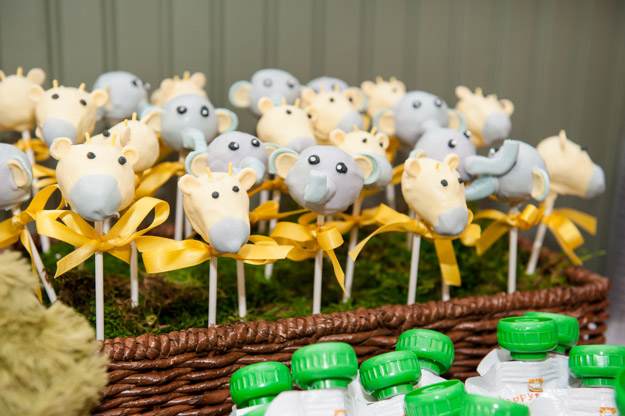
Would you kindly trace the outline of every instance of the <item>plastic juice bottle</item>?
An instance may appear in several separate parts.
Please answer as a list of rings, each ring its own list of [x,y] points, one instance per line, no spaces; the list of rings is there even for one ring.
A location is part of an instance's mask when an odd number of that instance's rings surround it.
[[[497,333],[499,345],[510,352],[511,360],[497,363],[492,366],[485,375],[467,379],[465,385],[468,393],[476,394],[509,400],[520,404],[529,405],[537,397],[545,391],[569,387],[569,377],[568,372],[564,372],[560,361],[554,358],[548,358],[548,353],[556,348],[558,339],[556,322],[550,318],[536,317],[513,317],[501,319],[498,324]]]
[[[460,416],[463,404],[465,394],[465,390],[461,381],[456,380],[442,382],[419,388],[409,393],[404,396],[405,404],[406,416]]]
[[[291,361],[291,368],[294,382],[302,391],[283,392],[270,403],[264,416],[344,416],[356,414],[354,404],[347,392],[348,384],[356,377],[358,370],[358,365],[356,353],[350,345],[345,343],[331,342],[310,345],[297,350],[293,355]]]
[[[625,414],[625,368],[623,368],[617,376],[615,386],[615,392],[617,407],[620,414]]]
[[[616,375],[625,365],[625,347],[609,345],[587,345],[571,348],[569,363],[571,375],[582,380],[581,387],[555,390],[546,393],[533,402],[530,409],[533,416],[578,416],[587,415],[614,416],[618,414],[615,398],[615,387],[617,383]]]
[[[470,394],[466,394],[464,400],[461,416],[529,416],[530,412],[529,408],[525,406],[500,399],[478,395]]]
[[[421,377],[421,371],[418,359],[415,354],[409,351],[395,351],[371,358],[362,363],[360,369],[360,382],[365,393],[375,399],[371,401],[356,401],[357,416],[405,416],[404,401],[404,395],[412,391]]]
[[[230,388],[232,399],[235,404],[231,416],[251,415],[255,412],[263,413],[269,403],[280,393],[284,391],[292,390],[292,379],[291,374],[287,366],[278,362],[266,362],[249,365],[242,368],[233,373],[230,380]]]
[[[413,329],[403,332],[399,337],[396,346],[396,350],[400,351],[404,350],[411,351],[417,355],[422,372],[422,376],[418,386],[421,387],[445,381],[440,375],[446,372],[450,369],[454,359],[454,348],[453,343],[450,338],[439,332],[426,329]]]
[[[579,339],[579,324],[577,319],[566,315],[543,312],[528,312],[522,316],[533,317],[538,317],[551,318],[556,322],[558,334],[558,344],[556,348],[548,354],[549,357],[556,358],[561,361],[562,371],[568,372],[568,358],[566,355],[567,350],[576,345]],[[477,367],[477,371],[480,375],[484,375],[492,366],[497,363],[511,360],[509,351],[501,348],[497,348],[489,352]]]

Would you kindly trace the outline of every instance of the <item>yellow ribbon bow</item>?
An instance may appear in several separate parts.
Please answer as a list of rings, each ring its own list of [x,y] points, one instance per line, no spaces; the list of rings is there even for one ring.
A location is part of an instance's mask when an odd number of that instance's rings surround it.
[[[582,265],[581,259],[573,251],[584,243],[584,239],[577,227],[577,225],[592,235],[595,235],[597,222],[596,217],[581,212],[573,209],[562,208],[553,210],[552,213],[543,217],[542,221],[554,235],[557,241],[565,253],[574,265]]]
[[[334,227],[338,230],[340,234],[346,234],[355,226],[361,227],[372,223],[372,216],[370,210],[364,210],[359,217],[344,213],[337,213],[332,216],[340,218],[340,220],[333,220],[325,222],[324,227],[329,228]],[[317,214],[313,212],[309,212],[299,217],[297,222],[301,225],[306,226],[311,229],[315,229],[316,226]]]
[[[144,264],[148,273],[159,273],[194,266],[202,263],[213,257],[230,257],[248,264],[259,265],[270,263],[286,258],[292,246],[280,245],[270,237],[258,235],[252,235],[248,240],[255,244],[244,244],[237,254],[221,253],[213,249],[210,245],[198,240],[186,240],[178,241],[162,237],[148,236],[141,237],[136,240],[137,249],[142,252]]]
[[[110,230],[107,234],[99,235],[94,228],[73,211],[65,210],[55,210],[38,212],[36,217],[38,234],[44,235],[61,240],[77,247],[74,251],[58,261],[55,278],[67,272],[85,261],[97,252],[106,252],[128,263],[130,262],[131,248],[130,243],[165,221],[169,215],[169,207],[166,202],[150,197],[146,197],[139,200],[126,211]],[[152,210],[154,210],[154,218],[148,226],[138,231],[137,229]]]
[[[49,150],[44,142],[40,139],[31,138],[26,140],[22,139],[18,140],[14,145],[25,153],[29,148],[34,152],[35,161],[39,162],[47,160],[50,156]]]
[[[353,250],[349,252],[350,257],[355,261],[359,254],[370,239],[376,235],[386,232],[410,232],[421,236],[434,242],[435,247],[443,280],[447,285],[461,286],[461,280],[460,273],[452,242],[455,239],[460,239],[465,245],[470,246],[475,245],[480,238],[480,228],[477,224],[472,224],[472,214],[469,210],[469,215],[468,224],[463,233],[458,236],[442,236],[434,233],[424,221],[420,220],[414,220],[404,214],[400,213],[385,205],[381,204],[376,210],[373,220],[381,226],[357,245]]]
[[[46,186],[55,185],[57,182],[55,169],[49,168],[35,163],[32,167],[33,171],[33,175],[36,180],[33,186],[38,189],[48,187]]]
[[[279,212],[279,204],[275,201],[267,201],[256,208],[249,213],[249,220],[252,225],[260,221],[264,221],[274,219],[281,219],[293,215],[304,213],[308,211],[307,209],[302,209],[280,213]]]
[[[144,197],[153,196],[159,188],[175,175],[180,176],[185,174],[184,162],[163,162],[143,172],[140,177],[139,184],[136,188],[135,193],[135,200],[138,200]]]
[[[269,236],[279,243],[294,246],[288,254],[287,258],[293,261],[302,261],[314,257],[320,249],[327,254],[331,261],[333,266],[335,277],[345,293],[344,280],[345,276],[334,250],[342,245],[343,241],[341,234],[336,226],[323,226],[312,229],[308,226],[289,222],[279,222]]]
[[[289,193],[287,186],[282,178],[276,176],[275,178],[266,180],[259,186],[248,192],[248,196],[252,196],[262,191],[267,190],[278,190],[282,193],[287,194]]]
[[[494,220],[482,233],[481,237],[476,246],[477,255],[480,256],[490,248],[495,242],[512,228],[517,228],[521,230],[526,230],[538,224],[542,216],[543,211],[532,204],[526,206],[522,212],[514,212],[504,213],[497,210],[491,209],[481,211],[476,214],[474,219],[489,219]]]

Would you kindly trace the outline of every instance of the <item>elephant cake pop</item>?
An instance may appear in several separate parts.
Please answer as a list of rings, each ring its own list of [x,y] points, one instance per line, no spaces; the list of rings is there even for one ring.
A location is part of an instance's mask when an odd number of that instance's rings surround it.
[[[263,113],[258,107],[259,100],[264,97],[269,98],[276,106],[280,105],[283,98],[287,104],[293,105],[300,94],[301,87],[298,79],[288,72],[279,69],[267,68],[255,72],[252,76],[250,81],[237,81],[230,87],[229,94],[229,99],[232,105],[241,108],[247,108],[255,117],[260,118]]]
[[[0,70],[0,132],[7,131],[16,131],[20,132],[32,130],[36,122],[35,115],[35,103],[29,97],[29,91],[34,86],[40,86],[44,83],[46,76],[44,71],[39,68],[34,68],[29,71],[25,77],[23,74],[23,69],[20,67],[15,75],[6,75]]]
[[[12,145],[4,143],[0,143],[0,170],[4,179],[0,183],[0,209],[6,210],[10,210],[29,200],[31,195],[31,187],[33,179],[32,167],[25,153],[16,147]]]
[[[286,100],[280,105],[276,105],[267,97],[259,99],[258,108],[262,115],[257,124],[257,135],[260,140],[266,143],[274,143],[280,147],[289,148],[299,153],[306,148],[316,144],[313,122],[316,118],[316,111],[311,108],[304,110],[299,107],[299,99],[292,105],[287,104]]]
[[[456,106],[456,110],[462,114],[467,124],[467,128],[472,134],[471,139],[476,147],[491,146],[498,142],[508,138],[511,130],[511,122],[510,117],[514,110],[514,106],[512,102],[506,99],[499,100],[495,94],[484,96],[480,88],[476,88],[475,93],[472,93],[470,89],[464,86],[458,86],[455,92],[459,100]]]
[[[394,77],[390,77],[389,81],[385,81],[380,77],[376,77],[376,82],[364,81],[361,85],[361,89],[364,93],[367,99],[366,113],[373,119],[379,111],[393,108],[396,103],[403,98],[406,93],[406,89],[405,84]]]
[[[164,103],[176,97],[183,95],[197,95],[204,98],[208,98],[208,97],[204,89],[206,82],[206,76],[200,72],[196,72],[191,75],[189,71],[185,71],[182,78],[175,76],[172,78],[167,78],[162,81],[158,89],[153,92],[151,96],[151,105],[158,107],[162,107]]]
[[[95,126],[97,114],[97,108],[104,106],[108,100],[108,95],[106,91],[97,89],[89,93],[85,91],[85,85],[81,84],[78,88],[61,86],[55,80],[51,89],[44,91],[40,85],[33,85],[29,91],[29,98],[37,104],[35,110],[37,125],[36,134],[50,147],[54,140],[59,137],[67,137],[74,143],[80,143],[84,141],[85,133],[91,134]]]
[[[314,79],[310,81],[306,84],[306,87],[311,89],[318,93],[322,92],[324,90],[328,90],[333,91],[338,87],[339,92],[343,92],[350,88],[349,84],[343,80],[335,77],[322,76]]]
[[[150,85],[144,82],[135,75],[125,71],[112,71],[101,74],[94,83],[93,90],[100,89],[107,91],[109,98],[106,104],[98,109],[98,120],[103,119],[108,127],[126,119],[130,119],[134,113],[141,114],[144,109],[148,106],[148,92]]]
[[[459,164],[456,168],[464,182],[470,181],[473,177],[465,169],[464,164],[467,157],[473,156],[477,153],[475,147],[470,139],[471,135],[468,131],[464,133],[448,128],[441,128],[428,131],[419,139],[412,153],[415,154],[419,151],[424,151],[426,157],[442,161],[449,154],[456,154],[459,158]]]

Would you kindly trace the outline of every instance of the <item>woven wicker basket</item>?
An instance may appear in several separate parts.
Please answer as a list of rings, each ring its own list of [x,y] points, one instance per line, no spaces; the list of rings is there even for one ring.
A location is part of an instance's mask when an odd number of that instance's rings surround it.
[[[572,286],[489,296],[479,296],[413,305],[387,305],[379,308],[285,319],[274,322],[252,322],[177,331],[159,335],[144,334],[135,338],[118,338],[105,340],[101,350],[111,358],[109,384],[102,393],[102,403],[92,411],[97,415],[221,415],[229,413],[232,404],[229,392],[229,376],[243,366],[262,361],[280,361],[289,364],[293,352],[303,346],[317,342],[332,341],[347,342],[353,346],[361,362],[372,356],[393,350],[399,333],[411,328],[428,328],[443,332],[454,341],[456,355],[453,367],[443,376],[462,380],[475,375],[478,363],[497,343],[496,328],[499,318],[520,315],[529,310],[536,310],[563,313],[576,317],[580,323],[580,344],[605,343],[609,283],[607,279],[582,268],[568,267],[564,271]],[[556,255],[544,249],[542,257]],[[522,239],[519,243],[527,248],[529,241]]]

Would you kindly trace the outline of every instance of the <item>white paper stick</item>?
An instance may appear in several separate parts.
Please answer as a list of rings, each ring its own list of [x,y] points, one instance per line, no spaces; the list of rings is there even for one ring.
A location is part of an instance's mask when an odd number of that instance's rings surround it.
[[[508,293],[514,293],[516,290],[516,277],[517,255],[518,233],[518,228],[514,227],[509,230],[509,251],[508,274]],[[510,208],[510,214],[518,213],[518,209],[516,205]]]
[[[183,226],[184,214],[182,202],[183,200],[183,195],[177,185],[176,188],[176,197],[175,216],[175,220],[174,239],[180,241],[183,237]],[[183,163],[185,159],[183,155],[180,154],[179,161]]]
[[[103,221],[103,233],[107,234],[110,230],[111,226],[111,218],[108,218]]]
[[[48,236],[40,235],[40,242],[43,253],[48,253],[50,246],[50,241]],[[26,155],[32,167],[36,162],[34,153],[31,147],[27,145],[26,150]],[[24,141],[27,142],[31,139],[30,131],[26,130],[21,132],[21,136]],[[38,190],[34,185],[34,179],[33,182],[32,192],[33,198],[37,194]],[[34,244],[30,244],[34,247]]]
[[[104,322],[103,279],[103,252],[95,252],[95,270],[96,314],[96,340],[104,340]],[[95,228],[98,235],[102,235],[103,227],[102,221],[95,221]]]
[[[537,264],[540,254],[546,232],[547,226],[542,221],[538,227],[535,239],[533,244],[531,253],[530,258],[527,265],[526,272],[529,275],[534,273],[536,269]],[[545,205],[544,216],[547,216],[551,214],[558,194],[549,194],[545,201]]]
[[[396,210],[396,202],[395,185],[391,184],[388,184],[385,190],[386,194],[386,198],[388,206],[393,209]]]
[[[314,272],[313,304],[313,314],[316,314],[320,313],[321,303],[322,279],[323,255],[323,251],[319,250],[316,255],[315,259]],[[320,227],[324,225],[324,215],[317,215],[317,226]]]
[[[260,190],[259,205],[261,205],[268,201],[269,195],[269,191],[267,190],[262,190],[261,192]],[[267,228],[267,221],[258,221],[258,233],[260,234],[264,234]]]
[[[450,300],[450,289],[449,285],[442,281],[442,300],[444,301],[446,301]]]
[[[355,262],[348,254],[347,259],[345,279],[345,292],[343,296],[343,302],[347,302],[351,297],[351,292],[353,284],[354,273],[355,267]],[[358,238],[358,227],[356,224],[350,231],[349,245],[348,248],[348,253],[356,247]],[[360,215],[363,200],[362,196],[359,196],[353,205],[352,216],[356,217]]]
[[[266,280],[270,280],[272,276],[274,263],[269,263],[264,266],[265,268],[264,272]],[[278,190],[273,190],[272,195],[272,200],[277,202],[279,208],[281,198],[281,192]],[[274,230],[277,224],[278,220],[276,219],[271,219],[269,223],[269,235]]]
[[[418,271],[420,248],[421,236],[417,235],[418,234],[409,233],[410,236],[412,236],[412,249],[410,269],[409,278],[409,282],[407,302],[408,306],[409,305],[415,304],[416,298]]]
[[[408,232],[406,239],[406,246],[408,251],[410,251],[412,248],[413,239],[410,232],[409,234]],[[416,214],[414,210],[412,209],[410,209],[408,214],[410,218],[414,220],[416,218]]]
[[[214,256],[210,258],[209,279],[209,294],[208,317],[208,326],[216,325],[217,287],[217,262],[218,258]]]
[[[193,229],[190,223],[186,217],[185,215],[184,220],[184,234],[185,238],[189,238],[192,233],[193,233]]]
[[[237,275],[237,281],[238,303],[238,313],[241,318],[245,317],[247,313],[246,300],[245,275],[244,263],[238,260],[236,261]]]
[[[131,306],[133,308],[139,306],[139,293],[138,270],[138,258],[136,244],[133,240],[131,243],[130,272],[130,276]]]

